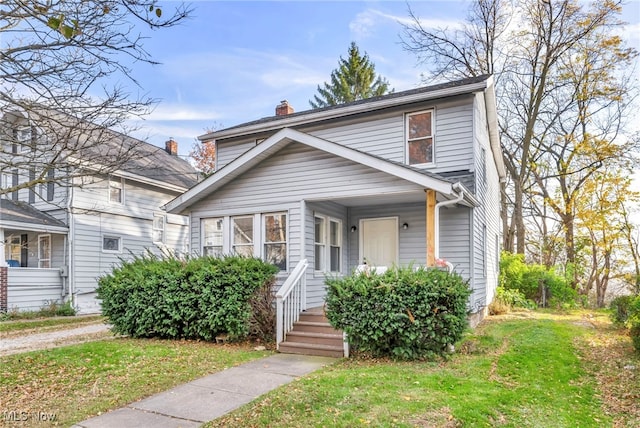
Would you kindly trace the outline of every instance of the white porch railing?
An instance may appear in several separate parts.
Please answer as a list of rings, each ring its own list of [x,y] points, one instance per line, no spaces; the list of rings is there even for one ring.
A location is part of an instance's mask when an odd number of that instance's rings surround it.
[[[300,312],[306,309],[306,270],[308,266],[308,261],[304,258],[296,266],[277,293],[276,298],[277,319],[276,322],[276,341],[278,349],[281,342],[285,340],[287,333],[292,330],[293,325],[299,318]]]

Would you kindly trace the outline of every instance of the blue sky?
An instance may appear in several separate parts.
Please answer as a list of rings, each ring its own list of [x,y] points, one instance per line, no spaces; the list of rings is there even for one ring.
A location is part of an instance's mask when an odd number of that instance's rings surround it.
[[[409,18],[406,1],[195,1],[191,2],[194,11],[192,17],[178,27],[156,31],[143,30],[148,39],[144,43],[145,48],[160,65],[136,64],[133,73],[141,88],[130,87],[131,92],[145,94],[160,101],[153,113],[144,120],[136,136],[162,147],[170,136],[178,141],[180,154],[184,156],[191,150],[197,136],[212,128],[226,127],[274,114],[275,105],[286,98],[297,112],[310,109],[308,101],[316,94],[317,85],[329,80],[331,71],[337,67],[339,56],[345,57],[351,41],[355,41],[362,52],[366,52],[376,67],[376,72],[387,78],[396,92],[421,86],[420,74],[424,69],[417,65],[415,56],[403,50],[400,45],[401,21]],[[456,26],[466,17],[469,2],[453,0],[409,1],[412,10],[430,26]],[[623,8],[623,19],[630,23],[625,32],[633,46],[640,49],[640,0],[632,0]],[[165,12],[178,3],[162,2]]]

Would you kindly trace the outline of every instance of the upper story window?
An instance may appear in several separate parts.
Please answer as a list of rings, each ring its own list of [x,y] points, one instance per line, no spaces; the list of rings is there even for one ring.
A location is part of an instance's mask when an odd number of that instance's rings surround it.
[[[429,110],[408,114],[406,117],[407,157],[407,161],[409,165],[415,165],[430,164],[434,162],[434,147],[433,110]]]
[[[116,177],[109,177],[109,201],[113,203],[117,203],[122,204],[124,203],[124,179]]]
[[[23,126],[14,129],[13,132],[14,142],[12,146],[12,153],[16,154],[18,153],[30,151],[32,147],[33,143],[32,139],[35,134],[32,131],[31,127],[27,126]]]
[[[254,256],[254,216],[240,216],[232,218],[232,226],[233,230],[232,237],[232,247],[235,254],[251,257]]]
[[[201,223],[203,236],[203,256],[221,256],[223,253],[223,218],[208,218],[206,219],[202,219]]]
[[[152,233],[153,234],[152,239],[154,243],[164,243],[165,233],[165,216],[161,214],[154,214],[153,218]]]

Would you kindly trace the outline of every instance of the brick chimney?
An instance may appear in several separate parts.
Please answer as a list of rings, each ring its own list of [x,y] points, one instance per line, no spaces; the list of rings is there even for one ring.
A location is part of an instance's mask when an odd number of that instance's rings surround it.
[[[173,156],[177,156],[178,154],[178,143],[172,138],[170,138],[165,144],[165,149],[167,153]]]
[[[282,116],[294,113],[294,109],[289,104],[287,100],[282,100],[280,104],[276,106],[275,112],[277,117],[278,116]]]

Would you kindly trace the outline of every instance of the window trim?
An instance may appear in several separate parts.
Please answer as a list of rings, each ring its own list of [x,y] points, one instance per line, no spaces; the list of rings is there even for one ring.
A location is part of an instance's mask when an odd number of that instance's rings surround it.
[[[404,128],[405,136],[404,140],[406,156],[405,157],[406,164],[411,166],[418,167],[433,166],[436,164],[435,137],[436,128],[435,123],[435,108],[431,108],[408,113],[405,114],[405,119]],[[431,152],[432,162],[411,164],[410,155],[409,145],[410,141],[421,140],[421,139],[431,138]],[[429,112],[431,116],[431,135],[412,139],[409,136],[409,122],[411,117]]]
[[[314,214],[314,272],[319,273],[323,273],[327,271],[327,235],[328,237],[327,228],[327,216],[319,214]],[[316,227],[316,220],[322,220],[322,242],[318,242],[317,239],[315,227]],[[321,266],[318,266],[318,247],[322,246],[321,262]]]
[[[103,253],[108,253],[115,254],[122,253],[122,236],[110,234],[103,234],[101,237],[101,248]],[[117,240],[118,246],[118,248],[114,250],[115,249],[109,249],[105,248],[105,239],[113,239]]]

